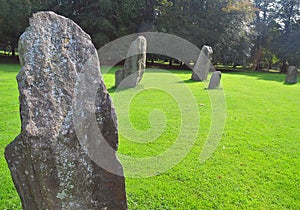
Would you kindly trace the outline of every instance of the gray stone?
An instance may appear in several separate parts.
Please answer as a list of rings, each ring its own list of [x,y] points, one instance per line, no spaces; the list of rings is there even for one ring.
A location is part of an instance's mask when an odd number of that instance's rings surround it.
[[[215,66],[211,63],[210,67],[209,72],[215,72],[216,70]]]
[[[146,65],[146,58],[147,42],[145,37],[144,36],[140,36],[134,41],[133,41],[129,49],[127,56],[123,69],[120,70],[115,73],[115,86],[122,89],[131,88],[136,87],[142,79]]]
[[[213,52],[212,48],[209,46],[204,45],[202,49],[201,50],[199,57],[193,69],[192,77],[191,79],[195,81],[203,81],[207,80],[208,74],[210,70],[212,65],[211,62],[211,56]]]
[[[111,99],[101,78],[100,67],[98,56],[89,36],[80,27],[70,20],[51,12],[38,12],[30,20],[30,26],[19,39],[19,55],[22,67],[17,77],[20,95],[21,133],[5,148],[5,155],[15,185],[22,202],[23,209],[33,210],[42,209],[127,209],[127,205],[123,169],[116,156],[118,142],[116,116]],[[78,136],[82,132],[76,128],[78,116],[84,116],[88,113],[94,117],[100,133],[104,136],[102,140],[86,134],[87,145],[83,145]],[[97,84],[97,90],[90,108],[84,100],[76,102],[77,96],[85,91],[78,88],[78,84],[81,77],[90,79],[89,84]],[[100,168],[86,151],[88,147],[93,147],[102,156],[105,163]],[[78,124],[81,129],[88,131],[90,125],[84,120]],[[74,101],[77,107],[77,114],[74,106]]]
[[[124,78],[124,73],[123,69],[119,69],[121,70],[117,70],[115,73],[115,85],[116,87],[119,86]]]
[[[285,83],[290,84],[295,84],[297,83],[298,69],[297,67],[293,66],[289,66],[287,73],[286,80],[285,78]]]
[[[219,88],[220,84],[221,77],[222,75],[220,71],[216,71],[212,74],[208,88],[209,89],[215,89]]]

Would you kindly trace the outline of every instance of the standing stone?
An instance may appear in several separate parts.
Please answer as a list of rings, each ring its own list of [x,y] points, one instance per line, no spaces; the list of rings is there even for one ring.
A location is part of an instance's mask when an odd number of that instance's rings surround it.
[[[147,42],[145,37],[144,36],[140,36],[134,41],[133,41],[129,49],[125,63],[123,69],[116,71],[115,76],[115,86],[120,88],[123,89],[136,87],[142,79],[146,65],[146,60]]]
[[[295,84],[297,83],[298,69],[297,67],[293,66],[289,66],[287,73],[287,74],[286,78],[285,83],[290,84]]]
[[[215,72],[216,70],[215,66],[211,63],[210,67],[209,72]]]
[[[220,71],[216,71],[215,73],[214,71],[210,80],[210,82],[208,88],[209,89],[214,89],[219,88],[220,84],[221,77],[222,75]]]
[[[70,20],[51,12],[38,12],[30,20],[30,26],[19,39],[19,55],[22,68],[17,77],[20,95],[21,134],[5,148],[5,154],[16,188],[22,202],[23,209],[33,210],[41,209],[127,209],[127,205],[125,189],[125,181],[122,167],[116,156],[118,142],[116,116],[111,99],[101,78],[99,61],[98,56],[89,36],[80,27]],[[84,101],[76,101],[77,95],[85,92],[79,88],[78,84],[82,78],[89,79],[89,85],[96,84],[97,88],[93,102],[89,104]],[[88,113],[94,117],[97,128],[102,135],[103,140],[91,135],[85,135],[86,146],[79,138],[79,134],[86,133],[91,126],[83,121],[78,120],[78,116],[84,116]],[[87,152],[88,147],[94,147],[103,159],[104,164],[99,167]],[[75,128],[78,123],[81,130]],[[76,103],[77,111],[73,108]]]
[[[121,70],[117,70],[115,73],[115,87],[118,87],[121,83],[124,78],[124,73],[123,69],[119,69]]]
[[[202,49],[201,50],[199,57],[193,69],[192,77],[191,79],[195,81],[203,81],[207,80],[208,74],[211,68],[211,56],[213,52],[212,48],[209,46],[204,45]]]

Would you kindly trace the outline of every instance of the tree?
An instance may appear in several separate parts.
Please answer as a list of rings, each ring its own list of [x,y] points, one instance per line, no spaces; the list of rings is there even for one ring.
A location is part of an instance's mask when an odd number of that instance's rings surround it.
[[[204,45],[208,45],[212,46],[215,52],[213,55],[215,61],[230,63],[235,63],[243,61],[246,61],[250,54],[252,32],[249,25],[252,20],[252,15],[254,10],[253,5],[250,1],[245,0],[234,2],[228,2],[221,0],[200,1],[198,0],[171,0],[171,6],[166,7],[163,14],[159,15],[156,22],[158,26],[159,30],[177,35],[187,39],[200,48]]]
[[[253,53],[254,60],[253,62],[254,66],[253,64],[255,70],[259,70],[262,66],[260,64],[266,54],[268,54],[269,50],[269,46],[272,38],[274,34],[273,26],[277,24],[274,21],[275,11],[276,9],[273,0],[255,0],[254,2],[257,9],[255,12],[255,16],[254,25],[256,33],[256,40],[254,44]]]
[[[141,1],[131,0],[92,0],[78,1],[66,0],[64,1],[58,1],[54,4],[41,4],[40,9],[45,10],[49,9],[49,7],[57,13],[72,19],[83,28],[86,32],[90,34],[95,45],[98,48],[111,41],[128,34],[146,31],[155,31],[154,22],[157,7],[165,2],[167,0],[145,0]]]
[[[276,19],[277,17],[279,36],[275,37],[274,42],[272,48],[273,53],[277,55],[282,61],[281,72],[286,72],[288,64],[299,65],[300,59],[299,53],[300,49],[300,43],[299,39],[300,31],[300,1],[296,0],[277,0],[276,4],[277,8],[277,14]]]
[[[1,5],[0,12],[0,44],[11,48],[14,53],[19,37],[28,25],[28,18],[35,12],[42,10],[51,10],[72,19],[91,35],[94,44],[98,48],[113,40],[128,34],[147,31],[154,31],[170,33],[185,38],[200,48],[204,45],[211,45],[214,50],[214,62],[238,64],[246,65],[249,61],[250,52],[253,47],[254,67],[259,70],[259,65],[265,58],[270,64],[275,55],[284,62],[295,63],[299,61],[299,23],[299,0],[254,0],[255,8],[251,0],[212,0],[208,1],[190,0],[85,0],[0,0]],[[252,33],[255,27],[256,36]]]
[[[31,14],[31,5],[29,1],[25,0],[0,0],[1,7],[0,8],[0,30],[1,42],[3,46],[9,47],[11,51],[13,56],[15,56],[15,51],[18,45],[18,41],[19,37],[23,32],[27,26],[28,24],[28,19]]]
[[[230,1],[227,6],[222,9],[227,13],[223,15],[228,18],[222,23],[225,25],[224,34],[221,36],[217,45],[217,54],[223,64],[227,64],[231,63],[235,66],[239,64],[240,65],[246,65],[249,63],[249,59],[251,55],[251,50],[253,46],[253,42],[254,32],[251,26],[254,18],[254,12],[256,12],[256,9],[251,1],[247,0],[241,1]]]

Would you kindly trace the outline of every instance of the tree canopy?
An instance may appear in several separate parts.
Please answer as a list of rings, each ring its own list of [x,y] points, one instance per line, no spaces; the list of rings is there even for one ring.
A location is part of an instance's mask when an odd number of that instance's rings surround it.
[[[0,0],[0,49],[10,49],[13,53],[17,46],[18,38],[28,25],[28,20],[32,13],[42,10],[50,10],[70,18],[82,27],[86,32],[90,34],[95,45],[98,48],[122,36],[138,32],[155,31],[175,34],[191,42],[200,48],[205,44],[214,47],[214,63],[230,64],[251,65],[256,69],[261,69],[266,62],[269,67],[274,63],[281,61],[283,67],[288,64],[299,65],[300,61],[300,0],[212,0],[208,1],[190,0],[82,0],[75,1],[71,0]]]

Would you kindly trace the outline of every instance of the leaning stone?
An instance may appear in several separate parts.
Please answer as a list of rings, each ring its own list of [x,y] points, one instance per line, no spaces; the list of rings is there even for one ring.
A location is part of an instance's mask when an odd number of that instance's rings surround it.
[[[124,73],[123,75],[124,72],[121,68],[119,71],[118,69],[115,73],[115,87],[118,87],[121,83],[124,77]]]
[[[201,50],[199,57],[193,69],[192,77],[191,79],[195,81],[203,81],[207,80],[208,74],[210,70],[212,65],[211,62],[211,56],[213,52],[212,48],[209,46],[204,45],[202,49]]]
[[[115,111],[110,97],[101,78],[99,61],[98,56],[89,36],[80,27],[70,20],[51,12],[38,12],[30,20],[30,26],[19,39],[19,54],[22,67],[17,77],[20,95],[21,134],[5,148],[5,155],[15,185],[22,202],[23,210],[50,209],[127,209],[123,169],[116,156],[118,141]],[[96,85],[97,89],[92,103],[88,103],[84,100],[76,100],[80,94],[87,93],[88,86],[84,85],[79,85],[80,79],[88,81],[88,85]],[[97,165],[93,154],[88,154],[92,146],[102,158],[103,165]],[[92,127],[86,117],[89,114],[94,117],[96,126]],[[104,138],[99,138],[91,133],[97,129]],[[87,143],[82,144],[83,140]]]
[[[289,66],[287,73],[287,74],[286,78],[285,83],[290,84],[295,84],[297,83],[298,69],[297,67],[293,66]]]
[[[215,66],[211,63],[210,67],[209,72],[215,72],[216,70]]]
[[[145,37],[144,36],[140,36],[134,41],[133,41],[129,49],[125,63],[123,69],[121,70],[122,72],[117,71],[115,74],[115,86],[122,89],[131,88],[136,87],[142,79],[146,65],[146,60],[147,42]]]
[[[221,77],[222,75],[220,71],[216,71],[215,73],[214,71],[210,80],[210,82],[208,88],[209,89],[215,89],[219,88],[220,84]]]

